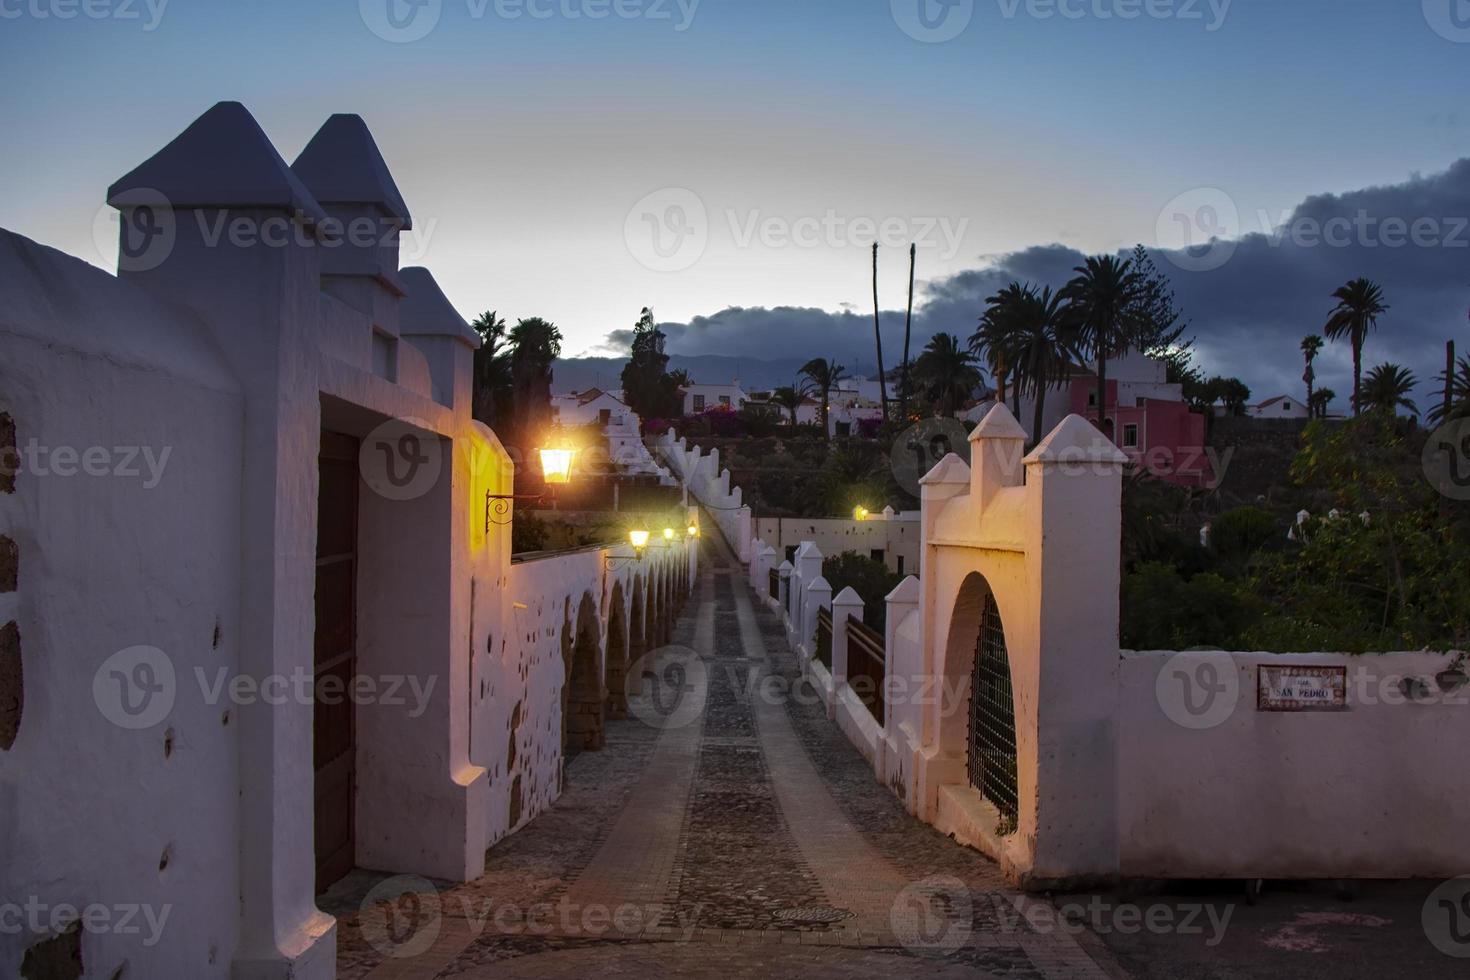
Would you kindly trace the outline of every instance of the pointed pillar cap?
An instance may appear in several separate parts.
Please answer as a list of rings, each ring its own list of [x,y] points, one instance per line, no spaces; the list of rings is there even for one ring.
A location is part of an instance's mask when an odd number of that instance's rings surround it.
[[[460,340],[473,349],[479,349],[482,344],[481,338],[454,308],[428,269],[420,267],[412,267],[399,270],[399,276],[407,291],[400,307],[400,334],[407,336],[447,336]]]
[[[918,578],[914,576],[908,576],[895,587],[886,597],[886,601],[892,603],[918,603],[921,598],[921,588]]]
[[[1027,435],[1010,410],[1004,404],[996,403],[969,435],[969,442],[975,443],[985,439],[1025,440]]]
[[[112,185],[108,193],[108,203],[117,208],[147,202],[156,191],[175,208],[274,208],[303,215],[310,222],[320,222],[326,216],[318,201],[288,167],[250,112],[239,102],[220,102],[204,113],[162,149]]]
[[[920,486],[926,486],[950,484],[968,484],[970,480],[970,467],[957,454],[951,453],[943,458],[933,469],[919,480]]]
[[[1080,463],[1125,464],[1129,458],[1090,422],[1078,415],[1072,414],[1062,421],[1023,461],[1027,464],[1055,462],[1060,463]]]
[[[319,129],[290,168],[322,204],[363,204],[376,206],[388,216],[398,220],[405,230],[412,228],[411,217],[392,176],[370,131],[361,117],[355,114],[335,114]]]

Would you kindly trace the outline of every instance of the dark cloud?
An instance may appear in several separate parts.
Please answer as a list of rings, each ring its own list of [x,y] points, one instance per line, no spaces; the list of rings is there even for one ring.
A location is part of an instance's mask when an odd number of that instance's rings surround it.
[[[1260,399],[1284,392],[1300,396],[1302,367],[1298,346],[1302,336],[1320,331],[1333,304],[1331,292],[1350,279],[1364,275],[1382,285],[1391,309],[1365,347],[1365,368],[1388,360],[1404,364],[1419,376],[1421,408],[1432,399],[1432,379],[1442,369],[1444,341],[1456,338],[1462,351],[1470,351],[1465,312],[1470,304],[1470,158],[1439,174],[1338,195],[1324,194],[1305,199],[1289,217],[1241,214],[1242,227],[1264,229],[1215,246],[1230,256],[1220,267],[1198,272],[1200,254],[1155,250],[1155,261],[1170,277],[1196,340],[1197,360],[1206,372],[1242,377]],[[671,354],[716,354],[755,359],[826,355],[870,373],[874,361],[871,313],[784,307],[728,309],[684,323],[663,324]],[[1062,245],[1046,245],[996,257],[988,266],[925,284],[913,326],[915,350],[940,330],[966,337],[973,331],[985,297],[1014,278],[1059,287],[1084,255]],[[1350,350],[1343,344],[1331,344],[1318,364],[1319,384],[1332,388],[1345,400],[1351,389]],[[903,310],[883,312],[885,361],[896,364],[902,339]],[[626,351],[632,332],[621,330],[609,336],[607,347]]]

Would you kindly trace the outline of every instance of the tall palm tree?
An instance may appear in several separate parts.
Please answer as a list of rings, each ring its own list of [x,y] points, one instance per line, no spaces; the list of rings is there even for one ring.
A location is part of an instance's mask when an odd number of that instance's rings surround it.
[[[917,245],[913,243],[910,250],[911,259],[907,311],[906,315],[903,354],[900,382],[900,414],[903,424],[908,423],[910,349],[915,281]]]
[[[969,349],[986,364],[996,380],[998,402],[1005,404],[1012,368],[1010,361],[1017,327],[1015,312],[1024,301],[1025,290],[1020,283],[1013,281],[999,292],[986,300],[987,307],[980,319],[980,326],[970,338]]]
[[[1312,403],[1315,384],[1315,377],[1314,361],[1325,345],[1325,341],[1321,336],[1314,334],[1306,337],[1302,340],[1300,348],[1305,357],[1306,367],[1303,378],[1307,387],[1307,399],[1306,404],[1310,407]]]
[[[1106,255],[1090,257],[1074,270],[1077,274],[1062,291],[1062,296],[1069,304],[1073,322],[1080,344],[1088,350],[1097,362],[1097,388],[1096,392],[1098,427],[1106,432],[1107,360],[1127,349],[1130,337],[1140,328],[1138,298],[1142,283],[1130,260]]]
[[[1334,340],[1347,339],[1352,347],[1354,368],[1353,405],[1354,416],[1360,415],[1362,388],[1362,350],[1369,332],[1377,327],[1377,319],[1391,308],[1384,303],[1384,295],[1380,287],[1366,278],[1358,278],[1337,289],[1332,295],[1339,303],[1332,311],[1323,331],[1327,338]]]
[[[951,334],[941,333],[933,337],[915,362],[914,376],[920,390],[941,416],[952,417],[983,379],[974,355],[960,345],[959,339]]]
[[[1012,339],[1011,354],[1015,368],[1015,385],[1033,397],[1033,445],[1041,441],[1045,401],[1048,388],[1066,376],[1072,352],[1072,342],[1068,310],[1061,296],[1046,287],[1039,292],[1028,285],[1012,313],[1016,328]]]
[[[1373,368],[1363,381],[1360,393],[1363,406],[1369,410],[1394,414],[1401,408],[1407,409],[1415,418],[1420,414],[1416,404],[1408,397],[1418,383],[1416,377],[1402,366],[1392,363],[1384,363]]]
[[[878,282],[878,260],[879,246],[876,241],[873,246],[873,287],[875,334],[878,374],[883,419],[886,424],[890,419],[888,393],[887,385],[888,381],[884,366],[882,346]]]
[[[771,401],[789,412],[793,429],[797,424],[797,414],[806,397],[805,392],[795,386],[783,386],[775,389],[771,394]]]
[[[509,332],[510,364],[518,445],[525,451],[527,440],[537,438],[549,425],[551,414],[551,389],[554,363],[561,353],[562,333],[556,325],[539,317],[520,319]]]
[[[507,324],[503,317],[499,317],[496,311],[487,311],[473,321],[471,326],[481,338],[481,348],[474,352],[472,372],[472,416],[493,429],[498,421],[498,406],[509,403],[511,383],[510,361],[506,349]]]
[[[800,372],[810,383],[810,391],[820,392],[821,406],[821,422],[824,434],[830,438],[829,413],[831,392],[846,375],[845,369],[834,361],[817,358],[808,362],[802,367]]]

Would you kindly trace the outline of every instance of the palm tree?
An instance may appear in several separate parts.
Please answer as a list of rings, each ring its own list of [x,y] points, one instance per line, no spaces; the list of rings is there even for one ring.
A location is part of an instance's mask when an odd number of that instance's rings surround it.
[[[878,260],[879,246],[876,241],[873,246],[873,287],[875,334],[878,374],[883,419],[886,424],[890,419],[887,386],[888,381],[884,367],[882,345],[878,282]]]
[[[910,255],[911,261],[907,310],[905,326],[903,357],[900,380],[900,396],[901,400],[900,413],[903,424],[908,424],[910,349],[915,281],[917,248],[915,243],[911,244]]]
[[[1352,347],[1354,368],[1353,411],[1355,416],[1360,415],[1362,390],[1362,350],[1369,332],[1376,328],[1378,318],[1391,308],[1383,303],[1384,297],[1381,287],[1365,278],[1357,278],[1335,291],[1333,297],[1339,301],[1331,313],[1323,331],[1327,338],[1334,340],[1348,339]]]
[[[507,326],[504,318],[498,316],[496,311],[488,311],[475,319],[471,325],[481,339],[481,348],[474,352],[472,383],[472,414],[475,419],[493,428],[497,422],[498,406],[509,400],[511,384],[510,360],[505,349]]]
[[[1020,283],[1013,281],[998,293],[986,299],[987,308],[980,320],[980,326],[969,339],[970,350],[986,363],[996,381],[998,403],[1005,403],[1012,370],[1010,360],[1012,356],[1017,319],[1014,313],[1025,300],[1025,290]]]
[[[1129,337],[1139,328],[1137,298],[1142,285],[1131,261],[1114,256],[1094,256],[1074,270],[1077,274],[1062,291],[1062,296],[1069,304],[1079,343],[1090,351],[1098,364],[1097,399],[1098,427],[1106,432],[1107,359],[1127,349]]]
[[[1325,341],[1321,336],[1313,334],[1306,337],[1302,340],[1300,348],[1305,357],[1306,369],[1303,378],[1307,387],[1307,400],[1306,404],[1310,407],[1312,403],[1315,383],[1315,376],[1314,361],[1325,345]]]
[[[1416,377],[1402,366],[1392,363],[1384,363],[1373,368],[1363,382],[1360,394],[1363,406],[1373,411],[1395,414],[1399,408],[1407,409],[1415,418],[1420,414],[1417,406],[1408,396],[1418,384]]]
[[[914,369],[915,380],[924,396],[942,416],[952,417],[982,380],[981,372],[976,366],[976,357],[961,346],[958,338],[951,334],[941,333],[933,337],[915,362]]]
[[[1448,393],[1449,408],[1446,412],[1445,399],[1437,404],[1428,415],[1428,422],[1437,426],[1454,419],[1470,417],[1470,357],[1460,357],[1452,377],[1443,372],[1438,376],[1442,389]]]
[[[1320,419],[1326,419],[1331,404],[1337,397],[1335,391],[1329,388],[1323,388],[1315,391],[1308,406],[1312,417]]]
[[[1039,292],[1028,285],[1014,309],[1005,315],[1014,318],[1015,330],[1012,339],[1011,355],[1015,366],[1015,384],[1034,398],[1033,426],[1033,445],[1041,441],[1045,400],[1048,387],[1066,377],[1072,347],[1067,309],[1061,296],[1047,287]]]
[[[553,379],[553,363],[560,357],[562,336],[555,324],[538,317],[519,320],[509,333],[510,366],[518,444],[524,451],[528,439],[538,437],[549,425],[551,413],[551,387]]]
[[[783,386],[775,389],[771,394],[771,401],[789,412],[793,429],[797,424],[797,414],[806,397],[805,393],[796,386]]]
[[[845,369],[834,361],[817,358],[806,363],[801,369],[800,374],[808,379],[812,392],[820,392],[821,402],[821,422],[824,435],[830,436],[829,417],[831,392],[846,375]]]

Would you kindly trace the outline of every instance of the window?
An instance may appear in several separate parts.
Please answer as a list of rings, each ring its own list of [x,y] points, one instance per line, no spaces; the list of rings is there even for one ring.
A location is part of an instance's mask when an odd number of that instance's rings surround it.
[[[1097,404],[1096,392],[1094,391],[1089,393],[1088,398],[1088,406],[1091,408],[1095,408]]]
[[[727,407],[731,405],[731,400],[730,396],[719,396],[719,401],[720,405]]]
[[[605,426],[609,424],[611,420],[611,410],[604,409],[599,411],[599,423]]]
[[[905,558],[902,554],[897,557],[897,573],[901,576],[905,574]]]
[[[884,549],[874,549],[870,551],[870,556],[873,561],[880,562],[885,562],[886,557],[886,553]]]
[[[851,422],[835,422],[836,434],[839,437],[847,437],[851,435]]]
[[[1283,413],[1290,413],[1293,407],[1288,403],[1283,403],[1282,408]]]
[[[705,410],[706,404],[706,399],[704,395],[697,394],[693,396],[693,410],[695,414],[701,413]]]
[[[1125,448],[1137,448],[1139,435],[1137,424],[1124,424],[1124,439],[1123,444]]]

